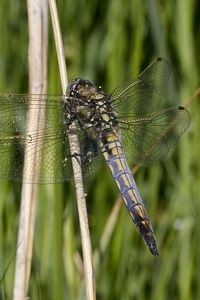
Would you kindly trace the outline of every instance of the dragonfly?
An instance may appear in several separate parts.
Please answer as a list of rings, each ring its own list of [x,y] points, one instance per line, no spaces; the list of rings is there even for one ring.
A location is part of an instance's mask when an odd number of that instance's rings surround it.
[[[143,201],[129,165],[133,163],[140,166],[145,166],[164,159],[169,151],[188,128],[191,120],[190,113],[183,106],[166,107],[163,100],[166,92],[171,68],[168,62],[163,58],[157,58],[141,73],[137,79],[129,81],[119,86],[110,94],[106,93],[100,86],[96,86],[89,80],[77,78],[68,85],[65,95],[0,94],[0,177],[30,183],[53,183],[66,181],[72,178],[71,155],[69,142],[70,126],[75,123],[75,132],[79,140],[80,146],[79,152],[75,155],[80,163],[84,174],[89,173],[99,162],[98,158],[100,153],[108,166],[127,209],[139,232],[153,255],[159,255],[155,235]],[[24,156],[33,157],[38,150],[41,156],[40,171],[34,182],[33,169],[24,163]],[[27,127],[28,122],[37,122],[33,115],[40,112],[45,121],[37,130]],[[34,147],[39,141],[43,143],[41,148]]]

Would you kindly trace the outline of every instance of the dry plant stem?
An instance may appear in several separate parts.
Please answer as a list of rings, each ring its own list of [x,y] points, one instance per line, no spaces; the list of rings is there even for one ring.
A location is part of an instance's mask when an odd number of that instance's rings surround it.
[[[76,158],[72,158],[72,162],[74,177],[76,192],[78,211],[80,224],[82,247],[83,252],[84,272],[85,276],[86,286],[87,299],[91,300],[96,299],[95,285],[94,276],[93,264],[92,259],[92,251],[88,224],[86,204],[85,198],[85,194],[83,189],[82,172],[80,164]],[[66,92],[67,82],[68,84],[66,69],[64,51],[61,34],[58,17],[57,11],[56,4],[54,0],[49,0],[49,4],[51,13],[52,23],[53,28],[56,47],[59,66],[63,94],[67,93]],[[70,150],[72,155],[79,152],[79,144],[77,136],[71,132],[75,132],[75,127],[71,126],[69,129],[70,133],[69,136]]]
[[[38,186],[35,184],[30,184],[24,183],[22,187],[22,191],[20,215],[18,238],[18,244],[16,262],[14,287],[13,296],[13,300],[24,300],[27,294],[32,254],[32,250],[34,231],[35,218],[37,203],[37,196]],[[44,94],[46,91],[47,57],[47,0],[27,0],[28,10],[29,36],[29,85],[30,83],[29,92],[33,94]],[[39,169],[41,158],[38,151],[42,145],[40,143],[34,145],[35,149],[34,150],[35,155],[32,159],[30,156],[25,156],[24,164],[33,170],[33,176],[30,180],[30,182],[36,182],[39,173]],[[45,115],[38,108],[36,111],[30,110],[34,115],[28,114],[27,131],[36,131],[44,125],[44,120],[40,117]],[[46,109],[42,105],[41,110]],[[34,122],[30,121],[34,118]]]

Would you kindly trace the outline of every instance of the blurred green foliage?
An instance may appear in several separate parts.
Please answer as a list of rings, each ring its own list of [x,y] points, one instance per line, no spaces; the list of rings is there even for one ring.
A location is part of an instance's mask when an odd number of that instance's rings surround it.
[[[136,176],[137,183],[145,202],[154,227],[161,255],[157,258],[152,257],[135,228],[123,205],[114,232],[106,252],[102,254],[96,280],[98,299],[150,299],[154,300],[175,299],[183,300],[200,299],[200,220],[200,140],[199,136],[200,124],[200,103],[196,100],[189,109],[192,116],[192,123],[190,129],[181,140],[172,155],[165,163],[140,171]],[[144,1],[134,0],[125,1],[117,0],[104,1],[68,0],[57,0],[58,8],[65,47],[69,79],[79,76],[85,77],[104,87],[106,91],[111,92],[113,88],[128,78],[135,78],[156,56],[163,56],[171,62],[174,74],[173,79],[172,96],[176,96],[175,102],[184,105],[195,90],[199,83],[200,73],[200,3],[196,0],[179,0],[175,1],[149,0]],[[38,198],[38,211],[34,244],[32,269],[29,293],[31,299],[84,299],[84,281],[80,259],[81,251],[79,225],[77,215],[74,187],[68,184],[62,185],[51,185],[41,186]],[[24,1],[1,0],[0,8],[0,91],[11,93],[26,93],[28,89],[28,66],[27,59],[28,37],[26,7]],[[0,299],[10,299],[12,294],[15,255],[17,246],[17,230],[20,201],[20,185],[2,180],[0,186]],[[102,232],[117,195],[117,190],[109,173],[104,164],[99,171],[87,184],[87,200],[93,250],[98,247]],[[50,23],[49,30],[48,91],[52,93],[61,93],[59,75],[52,31]]]

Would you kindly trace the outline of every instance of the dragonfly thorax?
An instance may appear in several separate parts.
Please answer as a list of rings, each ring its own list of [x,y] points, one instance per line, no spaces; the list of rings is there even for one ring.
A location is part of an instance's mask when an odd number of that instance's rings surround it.
[[[98,136],[102,131],[117,127],[117,117],[109,96],[103,91],[101,87],[95,87],[91,81],[81,79],[77,78],[69,85],[70,105],[72,109],[72,113],[74,116],[74,120],[78,121],[79,125],[87,131],[87,132],[94,137]]]

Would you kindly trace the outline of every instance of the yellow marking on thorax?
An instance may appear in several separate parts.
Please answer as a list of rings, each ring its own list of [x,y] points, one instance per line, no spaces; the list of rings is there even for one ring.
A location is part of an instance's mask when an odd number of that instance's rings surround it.
[[[108,114],[106,112],[104,107],[101,107],[100,110],[101,116],[104,122],[109,122],[110,118]]]

